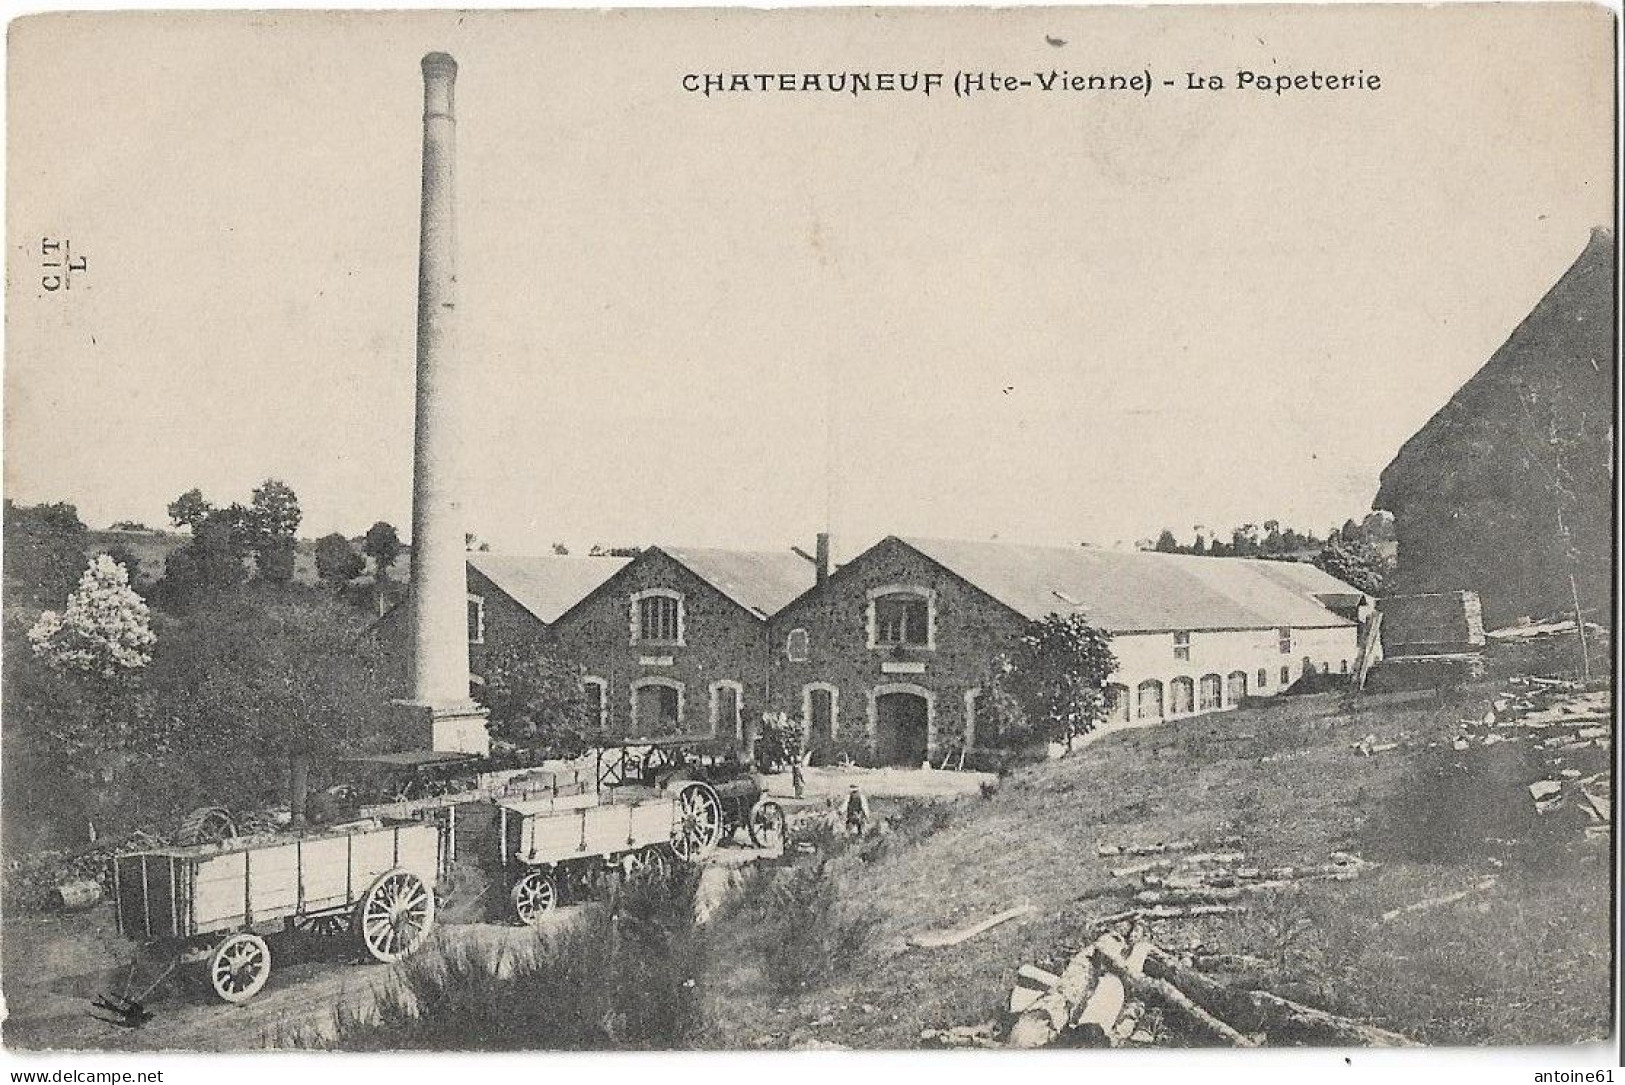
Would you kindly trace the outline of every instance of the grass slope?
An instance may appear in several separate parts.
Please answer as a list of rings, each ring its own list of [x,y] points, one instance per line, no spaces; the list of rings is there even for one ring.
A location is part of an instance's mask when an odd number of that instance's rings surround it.
[[[1110,876],[1130,859],[1096,857],[1096,842],[1135,843],[1240,836],[1249,866],[1322,864],[1334,850],[1352,851],[1380,864],[1355,882],[1316,882],[1253,903],[1249,914],[1158,923],[1159,943],[1263,957],[1255,983],[1435,1044],[1568,1043],[1605,1038],[1609,1032],[1610,888],[1608,855],[1562,816],[1534,817],[1525,785],[1541,776],[1520,744],[1453,752],[1448,741],[1462,715],[1481,712],[1491,690],[1480,686],[1444,702],[1430,701],[1345,713],[1329,695],[1281,699],[1269,705],[1110,735],[1071,757],[1021,770],[991,800],[958,799],[939,831],[844,870],[840,895],[884,916],[877,949],[820,989],[780,998],[724,939],[708,984],[717,1044],[726,1047],[916,1047],[922,1029],[981,1023],[999,1014],[1022,962],[1058,970],[1088,938],[1090,921],[1126,907],[1139,879]],[[910,949],[905,936],[924,929],[962,927],[1022,901],[1038,912],[948,949]],[[1379,921],[1385,911],[1473,885],[1492,873],[1497,886],[1453,904]],[[1368,734],[1403,747],[1366,758],[1350,747]]]

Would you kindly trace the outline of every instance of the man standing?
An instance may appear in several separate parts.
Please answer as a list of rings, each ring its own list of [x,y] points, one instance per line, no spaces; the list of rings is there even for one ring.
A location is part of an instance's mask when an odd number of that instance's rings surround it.
[[[862,837],[870,812],[866,796],[862,792],[857,784],[851,784],[844,809],[846,826],[849,833],[858,837]]]

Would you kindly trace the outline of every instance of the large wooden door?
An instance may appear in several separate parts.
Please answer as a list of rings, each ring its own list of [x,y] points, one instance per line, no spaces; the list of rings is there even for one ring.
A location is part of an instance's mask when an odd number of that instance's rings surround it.
[[[918,767],[927,758],[929,709],[925,698],[917,694],[905,692],[890,692],[876,698],[876,752],[882,764]]]

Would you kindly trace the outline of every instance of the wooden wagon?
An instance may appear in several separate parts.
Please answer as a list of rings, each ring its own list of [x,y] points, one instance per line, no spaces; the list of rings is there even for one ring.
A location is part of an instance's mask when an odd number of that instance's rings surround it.
[[[418,946],[435,922],[435,887],[445,858],[442,829],[431,823],[384,824],[369,822],[305,835],[246,838],[120,855],[112,861],[111,877],[119,933],[169,957],[171,966],[201,963],[206,981],[217,997],[234,1004],[249,1000],[263,987],[271,971],[271,951],[264,935],[278,931],[311,930],[323,934],[352,934],[369,957],[384,962],[397,960]]]
[[[563,896],[590,892],[607,873],[633,876],[647,870],[664,870],[673,860],[696,861],[714,848],[719,838],[719,825],[690,818],[676,795],[644,788],[497,800],[493,831],[498,866],[511,885],[510,898],[516,918],[525,923],[537,923]]]

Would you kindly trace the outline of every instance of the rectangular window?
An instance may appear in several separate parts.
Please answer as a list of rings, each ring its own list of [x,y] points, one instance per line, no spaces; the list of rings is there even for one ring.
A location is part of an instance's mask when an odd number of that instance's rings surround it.
[[[1261,667],[1257,672],[1257,685],[1259,689],[1267,688],[1267,669]]]
[[[876,644],[886,645],[926,646],[928,642],[928,604],[926,598],[910,595],[895,595],[877,599],[874,604]]]
[[[1278,645],[1280,654],[1291,654],[1292,650],[1292,632],[1290,627],[1282,627],[1278,629]]]
[[[647,641],[675,642],[679,639],[678,600],[669,596],[649,596],[639,600],[639,640]]]
[[[467,602],[468,639],[470,643],[479,644],[484,643],[484,626],[483,599],[476,596],[469,596]]]
[[[1280,670],[1280,684],[1287,687],[1291,682],[1291,676],[1290,667],[1284,665]]]
[[[1174,637],[1174,659],[1188,661],[1190,657],[1191,634],[1187,632],[1175,632]]]

